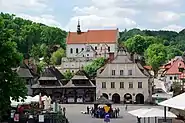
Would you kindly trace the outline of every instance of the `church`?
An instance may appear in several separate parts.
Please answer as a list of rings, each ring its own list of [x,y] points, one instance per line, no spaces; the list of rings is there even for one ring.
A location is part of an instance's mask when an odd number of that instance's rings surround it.
[[[107,58],[112,56],[113,57],[116,55],[118,42],[119,36],[119,31],[118,29],[106,30],[88,30],[85,32],[81,31],[81,28],[80,23],[78,20],[77,31],[75,32],[68,32],[68,34],[66,40],[66,45],[67,43],[66,50],[66,58],[63,58],[60,70],[62,73],[68,70],[68,69],[72,72],[77,72],[79,69],[80,68],[90,63],[91,63],[92,59],[100,57],[104,57]]]

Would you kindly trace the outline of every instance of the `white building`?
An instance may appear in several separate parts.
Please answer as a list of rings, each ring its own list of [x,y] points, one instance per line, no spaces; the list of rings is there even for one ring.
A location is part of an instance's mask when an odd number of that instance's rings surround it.
[[[88,58],[84,57],[82,58],[63,58],[61,62],[62,63],[60,67],[57,68],[60,70],[61,73],[67,72],[65,71],[70,70],[70,72],[75,73],[78,71],[80,71],[78,70],[84,66],[88,65],[88,64],[92,63],[92,59],[94,58]]]
[[[136,62],[135,61],[133,57],[133,59],[129,57],[129,54],[125,51],[120,51],[114,60],[107,64],[102,68],[98,70],[97,74],[96,83],[97,88],[96,90],[97,96],[98,98],[101,94],[102,95],[116,103],[122,102],[127,103],[131,103],[135,102],[141,104],[145,102],[146,101],[151,101],[152,93],[152,85],[153,79],[149,73],[142,67],[140,63]]]
[[[64,58],[63,57],[60,71],[63,72],[65,72],[68,68],[71,72],[75,72],[79,70],[79,68],[88,64],[91,63],[92,59],[99,57],[105,57],[107,58],[111,56],[112,56],[113,58],[117,51],[117,47],[118,43],[119,33],[118,29],[112,30],[89,30],[86,32],[81,32],[79,23],[77,27],[77,32],[69,32],[66,41],[67,44],[66,49],[66,58]]]
[[[118,29],[112,30],[89,30],[86,32],[81,32],[79,23],[77,27],[77,32],[69,32],[66,41],[67,45],[66,50],[66,54],[68,58],[81,57],[92,57],[105,56],[105,55],[110,53],[114,53],[117,51],[117,47],[118,43],[119,33]]]

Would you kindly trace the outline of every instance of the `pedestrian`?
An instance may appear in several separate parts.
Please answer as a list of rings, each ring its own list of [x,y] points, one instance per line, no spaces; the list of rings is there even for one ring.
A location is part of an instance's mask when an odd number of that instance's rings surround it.
[[[141,118],[139,117],[137,117],[137,122],[140,123],[141,123]]]
[[[64,108],[63,106],[63,113],[65,117],[66,110],[65,106]]]
[[[127,111],[127,107],[128,108],[126,103],[125,107],[125,111]]]
[[[116,107],[115,109],[115,118],[119,117],[118,116],[118,113]]]
[[[88,105],[87,107],[87,114],[89,114],[89,109],[90,109]]]
[[[118,107],[117,109],[118,117],[119,115],[120,109]]]

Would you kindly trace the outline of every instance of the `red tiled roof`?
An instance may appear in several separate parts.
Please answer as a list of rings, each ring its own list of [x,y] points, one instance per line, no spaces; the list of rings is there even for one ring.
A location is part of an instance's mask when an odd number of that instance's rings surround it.
[[[185,73],[180,73],[182,74],[178,77],[181,79],[185,79]]]
[[[168,63],[164,65],[159,68],[168,69],[171,67],[171,63]]]
[[[177,61],[174,61],[170,68],[166,71],[167,76],[168,75],[180,74],[183,72],[179,72],[179,68],[184,68],[185,70],[185,65],[183,61],[179,59],[175,60]]]
[[[145,69],[151,70],[152,68],[152,66],[144,66]]]
[[[79,34],[76,32],[69,32],[67,38],[67,44],[80,44],[93,43],[91,44],[95,43],[93,44],[98,43],[116,43],[118,31],[118,29],[116,30],[89,30],[86,32],[81,32],[81,34]]]

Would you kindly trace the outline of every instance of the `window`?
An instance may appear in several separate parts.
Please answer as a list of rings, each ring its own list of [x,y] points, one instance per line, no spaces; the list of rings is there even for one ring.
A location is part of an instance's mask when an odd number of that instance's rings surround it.
[[[175,75],[174,80],[177,80],[177,77]]]
[[[76,48],[76,53],[78,53],[78,48]]]
[[[110,52],[110,47],[108,47],[108,52]]]
[[[106,88],[106,82],[102,82],[102,88]]]
[[[73,49],[71,47],[70,51],[71,55],[73,53]]]
[[[97,50],[97,46],[95,46],[95,50]]]
[[[133,88],[133,82],[129,82],[129,88]]]
[[[111,88],[115,88],[115,82],[111,82]]]
[[[138,88],[142,88],[142,82],[138,82]]]
[[[112,75],[115,75],[115,70],[112,70]]]
[[[89,54],[86,55],[89,56]]]
[[[132,70],[128,70],[128,75],[132,75]]]
[[[84,49],[85,48],[82,48],[82,52]]]
[[[89,44],[86,48],[86,52],[90,52],[90,47]]]
[[[120,88],[124,88],[124,82],[120,82]]]
[[[170,75],[170,80],[172,80],[172,77]]]
[[[124,72],[123,70],[120,70],[120,75],[123,76]]]

